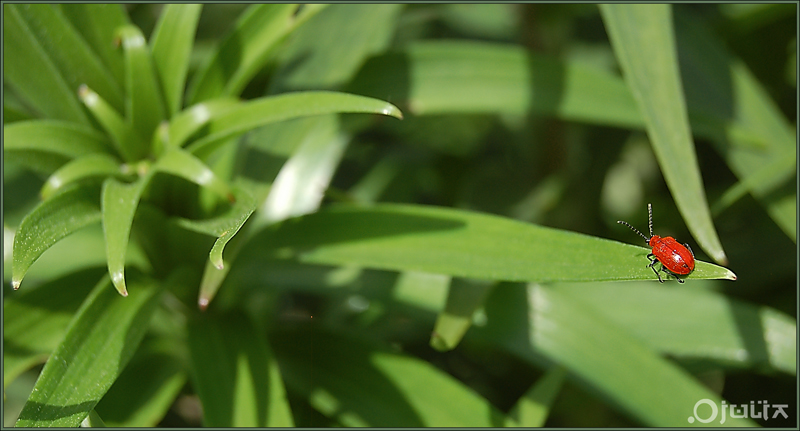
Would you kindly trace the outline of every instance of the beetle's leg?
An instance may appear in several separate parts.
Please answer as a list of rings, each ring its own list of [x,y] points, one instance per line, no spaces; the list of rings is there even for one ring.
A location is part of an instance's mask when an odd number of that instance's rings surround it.
[[[660,263],[653,253],[651,253],[647,255],[647,257],[651,262],[648,266],[652,269],[657,276],[660,282],[662,283],[664,282],[659,273],[655,268],[656,263]],[[662,263],[662,265],[662,271],[664,268]]]
[[[691,248],[688,243],[684,243],[685,247],[689,250],[693,257],[694,257],[694,254]]]

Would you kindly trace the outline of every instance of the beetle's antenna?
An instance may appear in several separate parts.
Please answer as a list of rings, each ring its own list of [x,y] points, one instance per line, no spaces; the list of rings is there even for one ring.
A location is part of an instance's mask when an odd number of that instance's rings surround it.
[[[639,231],[628,223],[624,221],[617,221],[617,223],[626,225],[628,227],[635,232],[644,238],[646,242],[649,242],[649,239]]]
[[[648,204],[648,211],[649,227],[650,237],[654,236],[653,235],[653,231],[652,214],[651,204],[649,202]]]

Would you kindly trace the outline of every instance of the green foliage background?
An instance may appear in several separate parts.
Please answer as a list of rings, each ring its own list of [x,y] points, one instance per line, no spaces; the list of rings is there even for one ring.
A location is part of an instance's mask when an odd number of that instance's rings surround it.
[[[3,158],[4,278],[3,326],[4,425],[33,426],[394,426],[688,426],[696,401],[787,404],[788,419],[727,418],[725,425],[795,426],[797,281],[796,205],[796,79],[796,5],[415,4],[411,5],[4,5]],[[615,221],[622,219],[646,231],[646,203],[653,203],[654,233],[691,244],[698,266],[684,283],[655,283],[640,238]]]

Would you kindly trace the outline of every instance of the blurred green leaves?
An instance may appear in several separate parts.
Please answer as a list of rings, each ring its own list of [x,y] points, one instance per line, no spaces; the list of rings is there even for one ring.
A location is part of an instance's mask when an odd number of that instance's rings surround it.
[[[760,42],[765,56],[787,51],[756,31],[766,23],[779,23],[789,9],[769,8],[770,19],[758,18],[758,9],[710,7],[694,17],[691,5],[660,6],[526,5],[178,5],[65,5],[4,5],[5,68],[4,187],[6,249],[7,281],[16,287],[27,271],[26,290],[6,292],[4,303],[4,383],[14,385],[37,364],[46,363],[19,419],[21,425],[200,426],[685,426],[699,398],[722,402],[720,388],[728,372],[772,381],[796,374],[796,319],[784,312],[795,297],[790,244],[796,241],[795,130],[773,100],[785,85],[768,82],[756,56],[741,49],[742,37]],[[598,207],[598,193],[614,193],[627,208],[645,206],[607,176],[618,164],[633,164],[637,174],[625,178],[657,204],[658,229],[681,237],[679,214],[708,255],[721,260],[718,231],[738,281],[731,270],[704,262],[702,254],[686,285],[657,283],[645,257],[650,249],[607,240],[621,211]],[[641,140],[645,129],[659,164],[649,163],[647,143],[631,161],[627,141]],[[738,404],[737,393],[726,385],[725,399]],[[717,376],[718,385],[702,385],[707,373]],[[662,192],[661,174],[675,199]]]

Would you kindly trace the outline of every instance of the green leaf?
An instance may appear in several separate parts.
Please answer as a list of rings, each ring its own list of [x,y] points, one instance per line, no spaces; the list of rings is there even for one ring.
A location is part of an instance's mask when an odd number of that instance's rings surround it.
[[[643,114],[652,146],[665,180],[688,227],[700,246],[717,262],[725,263],[727,259],[713,224],[690,131],[688,116],[680,77],[670,5],[603,4],[600,8],[613,47],[628,84]]]
[[[205,309],[228,273],[229,267],[225,266],[222,254],[226,245],[238,232],[256,208],[257,201],[244,186],[239,185],[233,189],[236,197],[236,202],[226,214],[216,218],[205,220],[178,219],[178,224],[185,228],[218,237],[209,254],[210,263],[207,263],[201,285],[198,303],[201,309]]]
[[[526,287],[506,285],[496,290],[486,306],[488,326],[477,330],[486,339],[504,346],[533,364],[541,363],[543,358],[564,368],[572,378],[592,388],[599,397],[645,426],[662,427],[683,427],[693,425],[686,418],[691,417],[695,404],[700,400],[707,399],[719,406],[721,402],[720,397],[672,362],[662,357],[628,330],[559,290],[536,285]],[[728,417],[724,426],[755,426],[751,420]]]
[[[203,406],[203,425],[213,427],[290,427],[294,425],[290,407],[287,401],[280,371],[265,338],[244,315],[239,313],[224,316],[202,315],[189,322],[188,340],[192,361],[192,379]]]
[[[350,137],[341,130],[337,116],[320,116],[296,125],[305,126],[307,131],[302,142],[282,168],[273,182],[266,200],[259,209],[256,220],[263,223],[271,223],[315,211],[319,208],[324,194],[343,155]]]
[[[506,426],[523,427],[543,427],[545,423],[555,398],[561,390],[563,384],[567,373],[562,367],[554,366],[529,389],[512,408],[506,422]]]
[[[718,121],[710,124],[708,128],[718,151],[731,169],[767,211],[774,221],[796,243],[796,158],[796,132],[765,89],[740,59],[734,57],[725,47],[719,37],[708,30],[708,26],[686,13],[675,13],[676,35],[688,103]],[[760,149],[756,152],[748,143],[752,137],[757,137]],[[770,167],[774,168],[771,176],[762,175]],[[794,161],[788,166],[784,161]]]
[[[114,38],[114,33],[116,29],[128,23],[128,18],[124,10],[124,6],[120,4],[97,4],[75,3],[67,3],[58,5],[65,17],[71,21],[75,29],[82,34],[85,41],[90,45],[113,75],[117,85],[121,88],[124,81],[124,63],[122,54],[111,42]],[[122,105],[118,109],[122,109]]]
[[[552,281],[657,280],[655,274],[647,266],[649,249],[566,231],[543,227],[496,216],[465,211],[425,206],[384,204],[366,208],[340,205],[265,228],[253,241],[253,258],[257,261],[267,256],[296,258],[302,262],[332,265],[351,265],[399,271],[418,271],[481,279],[548,282]],[[688,278],[736,278],[729,270],[697,260],[695,270]]]
[[[22,16],[20,9],[31,5],[23,5],[3,4],[3,19],[4,81],[8,82],[26,102],[45,117],[72,122],[87,126],[91,123],[80,107],[74,89],[61,74],[54,62],[32,32]]]
[[[152,170],[167,173],[178,176],[216,192],[221,198],[233,201],[234,197],[231,193],[229,186],[215,175],[207,165],[185,150],[178,148],[170,148],[159,157],[158,161],[154,164]]]
[[[124,273],[125,259],[131,227],[136,209],[143,191],[152,177],[152,171],[131,184],[124,184],[112,178],[107,179],[104,183],[101,197],[102,207],[102,217],[106,247],[107,260],[109,273],[114,286],[122,296],[128,296]]]
[[[39,152],[50,153],[64,159],[72,159],[92,153],[105,152],[109,147],[104,136],[93,129],[78,124],[55,120],[33,120],[16,122],[3,127],[3,138],[4,154],[20,152]]]
[[[422,41],[409,44],[404,50],[376,57],[368,61],[346,90],[352,92],[385,99],[400,104],[416,115],[432,115],[446,113],[497,113],[523,115],[529,112],[552,115],[569,120],[598,124],[642,128],[643,121],[629,90],[619,78],[606,71],[576,62],[565,62],[543,55],[527,52],[523,47],[468,41]]]
[[[50,176],[42,188],[40,194],[42,198],[46,200],[63,187],[79,181],[91,178],[111,176],[121,176],[125,173],[120,165],[119,161],[113,157],[109,155],[101,153],[95,153],[79,157],[67,163]]]
[[[123,105],[123,98],[121,86],[115,81],[114,77],[58,8],[45,4],[31,4],[29,5],[19,5],[16,9],[25,21],[28,29],[34,33],[40,45],[45,51],[66,81],[69,87],[74,91],[81,85],[87,85],[96,91],[116,109],[121,109]]]
[[[318,209],[324,195],[324,191],[329,184],[347,146],[349,136],[341,130],[338,119],[334,116],[319,116],[286,124],[280,131],[290,134],[294,131],[301,131],[302,140],[291,157],[281,168],[270,189],[268,194],[245,235],[247,239],[262,226],[290,217],[309,213]],[[218,239],[211,251],[211,263],[215,266],[206,268],[201,286],[199,300],[200,307],[204,308],[213,298],[229,270],[223,268],[222,249],[235,232]],[[234,260],[240,249],[236,248],[230,254]]]
[[[48,200],[42,202],[23,219],[14,237],[12,284],[14,288],[18,288],[25,274],[31,265],[51,246],[69,234],[90,224],[100,221],[101,216],[97,198],[97,189],[88,187],[73,187],[59,194]]]
[[[133,354],[147,329],[150,318],[158,303],[162,289],[154,282],[135,278],[132,283],[136,288],[128,298],[122,299],[108,289],[108,279],[104,278],[94,289],[68,327],[66,336],[47,362],[16,424],[19,427],[45,426],[68,427],[78,426],[103,396],[119,375]]]
[[[183,146],[186,141],[213,118],[218,116],[223,112],[232,108],[241,103],[236,98],[220,98],[206,101],[195,105],[181,112],[172,119],[169,124],[167,143],[172,146],[178,147]]]
[[[228,139],[242,134],[253,129],[270,123],[302,117],[338,113],[367,113],[387,115],[402,119],[402,113],[392,104],[375,99],[343,93],[322,91],[296,92],[256,99],[242,104],[238,107],[224,111],[210,120],[206,128],[207,136],[197,140],[187,148],[194,153],[208,153]]]
[[[188,92],[187,100],[191,104],[222,96],[238,96],[248,82],[263,65],[278,41],[286,35],[293,27],[294,14],[299,5],[285,4],[266,4],[262,5],[253,5],[244,12],[230,35],[224,39],[206,65],[197,73]]]
[[[389,44],[394,33],[398,15],[404,6],[400,4],[333,4],[312,18],[292,34],[280,56],[279,62],[280,66],[271,85],[271,93],[284,92],[289,90],[334,89],[348,82],[358,70],[368,56],[384,50]]]
[[[398,275],[397,280],[392,289],[393,300],[412,305],[419,308],[436,313],[441,313],[445,308],[448,297],[451,278],[445,275],[425,273],[410,271],[406,271]]]
[[[474,314],[482,304],[484,300],[495,284],[487,281],[455,279],[450,285],[446,305],[437,318],[430,341],[430,346],[440,351],[447,351],[455,348],[471,325]]]
[[[170,117],[179,111],[182,103],[191,50],[194,40],[197,25],[202,8],[202,4],[171,4],[164,7],[151,38],[151,45],[153,60],[161,78],[168,113]]]
[[[35,289],[22,291],[14,294],[6,294],[3,303],[3,380],[4,388],[23,372],[38,363],[44,363],[52,352],[63,339],[67,326],[83,301],[102,274],[95,269],[74,272],[39,286]]]
[[[219,216],[208,219],[198,220],[179,218],[177,220],[177,224],[182,227],[200,233],[220,237],[233,230],[238,230],[249,217],[255,209],[256,205],[256,200],[247,186],[237,183],[232,190],[236,200],[229,210]]]
[[[288,389],[302,395],[313,408],[342,426],[393,427],[480,427],[495,426],[503,422],[503,415],[488,402],[462,383],[425,361],[405,355],[392,352],[381,346],[350,338],[337,333],[315,329],[294,332],[285,330],[272,337]]]
[[[186,383],[187,377],[184,360],[176,353],[176,345],[179,341],[169,337],[162,336],[153,338],[146,337],[138,350],[95,409],[108,425],[114,427],[156,427],[170,408]]]
[[[80,427],[89,427],[93,428],[98,427],[106,427],[105,422],[100,417],[94,409],[89,412],[89,414],[81,423]]]
[[[130,125],[140,138],[142,144],[129,149],[137,160],[147,155],[149,150],[144,143],[149,142],[157,126],[165,117],[165,107],[156,70],[153,64],[149,48],[141,31],[133,25],[126,25],[116,31],[115,38],[124,50],[125,60],[125,87],[127,96],[126,111],[126,117]]]
[[[676,358],[691,361],[709,361],[714,364],[738,368],[753,368],[769,373],[776,371],[796,375],[796,320],[771,308],[759,306],[730,299],[714,291],[683,286],[666,288],[648,283],[615,283],[599,285],[558,284],[555,288],[591,308],[611,321],[625,328],[654,349]]]
[[[111,138],[113,144],[119,155],[127,161],[131,162],[137,160],[136,148],[143,146],[143,141],[134,132],[130,124],[126,122],[122,115],[118,112],[96,93],[86,86],[79,87],[79,96],[81,100]]]

